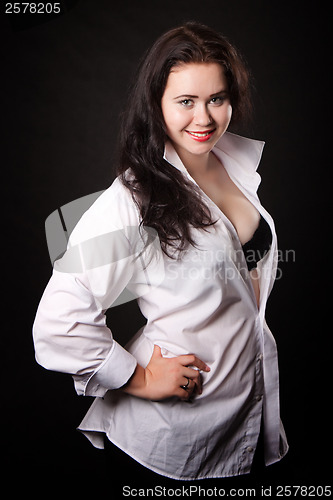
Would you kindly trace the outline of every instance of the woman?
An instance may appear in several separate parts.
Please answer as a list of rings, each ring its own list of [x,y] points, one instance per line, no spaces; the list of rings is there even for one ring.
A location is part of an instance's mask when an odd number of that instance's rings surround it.
[[[187,23],[160,36],[145,57],[130,96],[121,131],[118,177],[83,216],[71,235],[67,253],[55,265],[54,272],[41,300],[33,328],[37,361],[47,368],[72,374],[79,394],[97,397],[79,428],[97,448],[104,448],[104,437],[151,470],[174,479],[193,479],[249,474],[260,431],[264,440],[266,465],[279,461],[288,447],[279,414],[278,367],[276,345],[264,318],[266,301],[273,284],[276,267],[276,236],[272,219],[261,205],[256,193],[260,180],[257,170],[264,143],[229,133],[229,127],[243,121],[250,109],[248,72],[235,48],[221,35],[209,28],[196,23]],[[105,310],[118,302],[124,290],[135,296],[147,323],[124,348],[114,340],[105,322]]]

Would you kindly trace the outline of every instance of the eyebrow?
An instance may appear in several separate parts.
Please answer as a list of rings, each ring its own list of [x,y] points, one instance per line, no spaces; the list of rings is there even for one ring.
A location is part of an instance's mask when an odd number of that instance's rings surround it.
[[[174,98],[175,100],[181,98],[198,98],[199,96],[188,94],[183,94]],[[211,98],[222,94],[228,94],[228,91],[226,90],[222,90],[220,91],[210,95],[209,97]]]

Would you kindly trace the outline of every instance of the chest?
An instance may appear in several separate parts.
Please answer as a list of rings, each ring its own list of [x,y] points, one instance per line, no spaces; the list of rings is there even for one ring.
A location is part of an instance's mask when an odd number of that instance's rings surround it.
[[[235,184],[230,178],[224,168],[220,168],[216,171],[208,175],[195,179],[199,186],[204,192],[232,223],[237,232],[242,245],[251,239],[258,226],[260,218],[260,214],[255,207]]]

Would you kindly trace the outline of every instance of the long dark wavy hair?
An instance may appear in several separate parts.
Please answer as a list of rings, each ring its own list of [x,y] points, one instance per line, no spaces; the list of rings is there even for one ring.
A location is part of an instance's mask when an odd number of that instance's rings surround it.
[[[233,110],[232,114],[231,125],[243,120],[249,114],[251,107],[249,73],[242,58],[236,49],[223,35],[208,27],[195,22],[189,22],[165,33],[155,42],[142,61],[129,97],[127,106],[123,114],[119,140],[119,159],[117,172],[125,186],[129,189],[141,215],[141,225],[157,230],[163,252],[170,256],[172,247],[182,251],[190,244],[195,245],[191,233],[191,227],[205,229],[214,224],[209,209],[203,201],[195,185],[163,158],[165,144],[168,138],[161,108],[161,102],[170,71],[175,66],[186,63],[217,63],[221,65],[227,78],[230,102]]]

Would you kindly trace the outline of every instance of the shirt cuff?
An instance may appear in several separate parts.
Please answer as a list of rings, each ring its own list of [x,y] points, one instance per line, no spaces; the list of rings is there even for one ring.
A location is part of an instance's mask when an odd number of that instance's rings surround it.
[[[118,389],[119,388],[126,384],[126,383],[133,374],[137,366],[137,362],[136,358],[120,345],[115,340],[111,349],[107,357],[95,372],[90,377],[86,382],[81,394],[88,396],[94,396],[103,397],[108,390]]]

